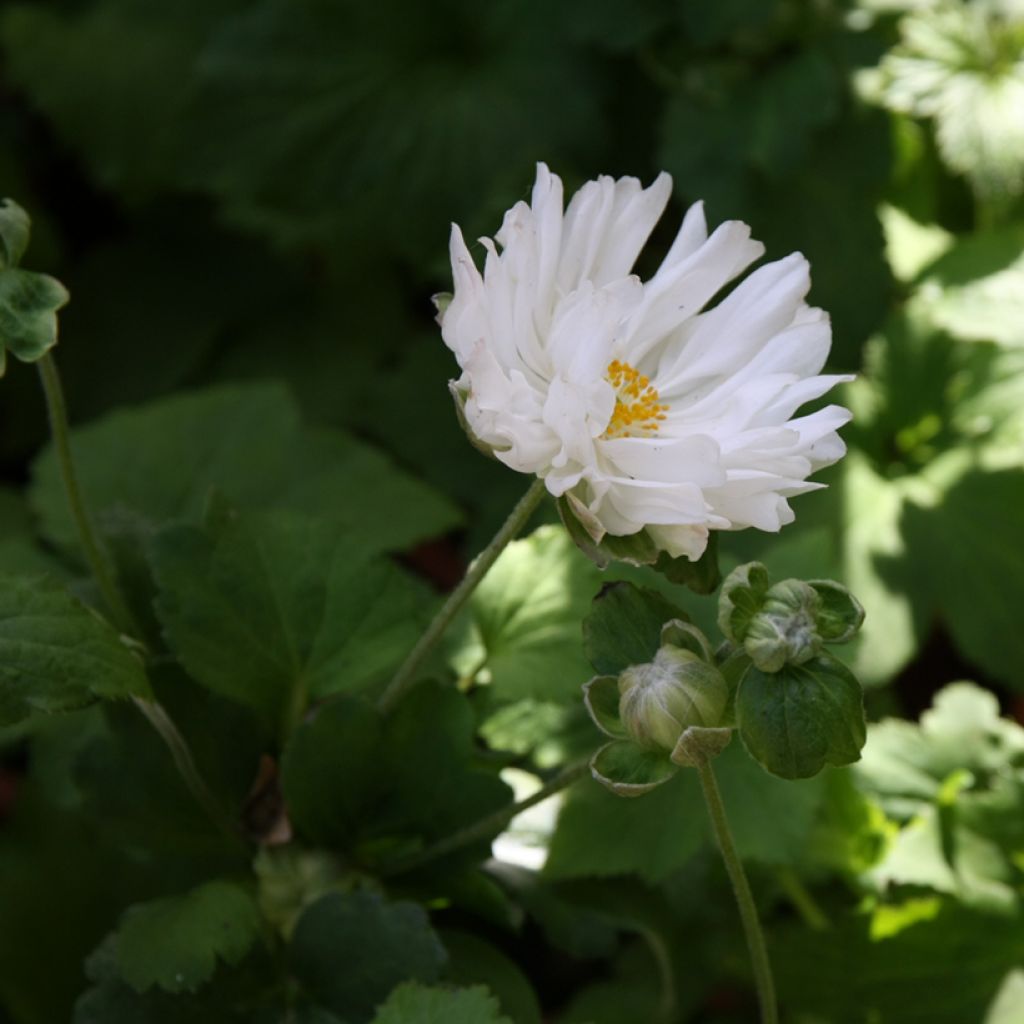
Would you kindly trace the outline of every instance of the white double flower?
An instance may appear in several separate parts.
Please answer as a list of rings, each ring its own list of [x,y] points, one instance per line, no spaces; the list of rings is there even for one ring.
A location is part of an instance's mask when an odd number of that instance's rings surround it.
[[[806,477],[843,456],[845,446],[835,431],[851,417],[846,409],[833,405],[801,417],[796,410],[850,377],[820,374],[832,342],[828,316],[803,302],[810,286],[808,262],[798,253],[755,270],[713,307],[708,302],[765,251],[742,222],[725,222],[709,238],[701,203],[691,207],[671,248],[653,277],[644,283],[630,270],[670,198],[671,178],[664,173],[646,190],[637,179],[601,177],[582,186],[563,213],[562,181],[540,163],[531,202],[514,205],[494,239],[481,239],[488,253],[480,274],[457,225],[450,236],[455,292],[441,319],[443,337],[464,372],[454,386],[472,435],[508,467],[543,478],[551,494],[565,497],[594,540],[646,531],[660,549],[696,560],[706,547],[710,530],[749,527],[775,532],[794,518],[787,498],[820,487]]]

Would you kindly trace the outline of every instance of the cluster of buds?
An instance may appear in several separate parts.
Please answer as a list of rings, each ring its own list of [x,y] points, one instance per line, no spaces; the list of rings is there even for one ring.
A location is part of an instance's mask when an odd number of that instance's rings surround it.
[[[833,692],[848,724],[837,731],[855,738],[864,731],[859,685],[842,665],[823,652],[823,646],[852,639],[865,617],[862,607],[844,587],[832,581],[787,579],[772,586],[765,568],[757,562],[738,567],[725,581],[720,595],[718,621],[727,641],[715,652],[700,629],[679,618],[663,624],[659,644],[650,661],[627,667],[616,676],[600,675],[584,685],[585,704],[598,727],[612,739],[594,755],[591,766],[594,777],[620,795],[639,795],[668,780],[682,767],[701,767],[724,750],[736,730],[749,750],[770,772],[800,778],[819,769],[825,763],[846,763],[860,752],[837,740],[788,765],[778,753],[800,747],[789,735],[775,736],[776,705],[790,701],[817,707],[822,687]],[[834,723],[822,720],[822,730],[830,733]]]

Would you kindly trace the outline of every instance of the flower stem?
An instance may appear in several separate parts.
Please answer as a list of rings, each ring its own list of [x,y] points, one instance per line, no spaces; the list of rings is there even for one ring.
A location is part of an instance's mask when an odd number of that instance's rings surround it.
[[[724,806],[710,760],[706,760],[698,766],[705,799],[717,842],[731,882],[740,914],[751,960],[761,1011],[761,1024],[779,1024],[773,978],[761,927],[750,887],[730,831]]]
[[[587,774],[589,767],[589,759],[569,765],[553,777],[531,796],[492,813],[470,824],[414,855],[398,863],[386,871],[388,875],[401,873],[421,866],[463,847],[497,834],[516,816],[569,786]]]
[[[72,459],[66,405],[57,366],[52,354],[48,353],[37,362],[46,402],[54,447],[69,507],[85,557],[113,620],[119,628],[138,637],[140,634],[133,616],[118,587],[115,575],[103,554],[85,506]]]
[[[507,545],[523,527],[546,493],[544,481],[537,479],[513,509],[508,518],[488,545],[473,562],[461,582],[451,593],[378,700],[378,709],[388,712],[415,682],[417,670]]]
[[[796,873],[792,868],[780,868],[777,872],[777,878],[781,887],[808,927],[816,931],[827,931],[831,926],[830,921]]]
[[[168,748],[180,776],[192,795],[208,816],[221,830],[237,839],[240,833],[209,789],[199,772],[187,742],[165,710],[158,702],[138,697],[132,697],[133,702],[154,728]]]
[[[72,457],[66,404],[57,365],[51,353],[47,353],[37,363],[46,402],[53,443],[68,504],[86,560],[115,625],[125,633],[141,641],[141,631],[116,581],[116,575],[103,553],[84,502]],[[177,769],[189,791],[214,822],[231,835],[239,835],[199,774],[187,743],[163,707],[153,699],[133,698],[134,703],[150,722],[169,748]]]

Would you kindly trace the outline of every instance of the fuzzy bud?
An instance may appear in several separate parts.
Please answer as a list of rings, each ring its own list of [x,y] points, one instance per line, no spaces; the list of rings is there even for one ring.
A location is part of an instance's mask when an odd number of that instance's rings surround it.
[[[627,668],[619,677],[620,705],[619,711],[622,723],[630,737],[642,748],[672,752],[684,731],[691,727],[709,728],[717,726],[723,717],[728,701],[728,685],[717,669],[692,651],[671,645],[664,645],[657,652],[653,662]]]

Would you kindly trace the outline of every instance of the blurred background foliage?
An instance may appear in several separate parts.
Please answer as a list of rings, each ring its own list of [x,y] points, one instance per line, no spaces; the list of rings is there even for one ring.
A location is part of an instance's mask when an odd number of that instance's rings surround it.
[[[214,482],[246,506],[329,511],[348,528],[372,521],[371,551],[390,552],[443,589],[503,516],[525,481],[473,452],[459,431],[444,383],[456,368],[433,323],[430,295],[449,286],[446,243],[451,220],[472,236],[492,234],[543,159],[573,188],[597,174],[674,175],[674,202],[640,269],[654,266],[687,203],[704,199],[710,220],[745,219],[773,258],[801,249],[813,264],[812,301],[833,315],[833,367],[860,373],[842,398],[855,412],[848,459],[822,476],[830,489],[796,499],[797,524],[779,535],[724,536],[723,566],[758,557],[777,575],[833,576],[849,585],[868,610],[854,658],[873,715],[917,716],[946,682],[971,677],[987,690],[952,691],[1003,760],[965,768],[978,783],[950,781],[950,716],[878,726],[862,769],[801,785],[785,830],[764,838],[773,780],[752,780],[737,763],[732,786],[745,853],[774,870],[772,900],[784,900],[799,870],[813,881],[840,878],[876,909],[840,925],[832,964],[813,928],[781,937],[787,965],[823,957],[813,983],[782,968],[783,995],[806,1008],[800,1021],[1020,1021],[1020,976],[1007,975],[1000,1009],[992,994],[1024,951],[1009,909],[1022,893],[1021,739],[1006,740],[996,710],[1021,715],[1024,673],[1024,9],[1012,0],[521,0],[354,3],[342,0],[7,0],[0,12],[0,188],[34,214],[30,267],[57,275],[72,292],[57,352],[76,424],[101,419],[77,437],[87,488],[100,506],[131,510],[103,521],[126,578],[148,594],[136,543],[162,517],[194,517]],[[594,741],[577,708],[578,682],[587,677],[577,626],[603,578],[556,536],[542,532],[514,547],[451,639],[448,664],[466,684],[481,683],[475,711],[490,747],[541,769]],[[81,957],[111,925],[111,907],[168,891],[153,865],[120,851],[116,832],[75,859],[85,883],[63,877],[64,850],[91,834],[75,815],[48,814],[19,799],[19,816],[0,831],[1,952],[24,966],[0,983],[0,1022],[61,1020],[82,985]],[[686,886],[707,876],[700,829],[657,846],[665,808],[639,802],[627,811],[594,791],[572,798],[553,841],[548,871],[581,907],[607,904],[579,878],[639,873],[691,928],[719,927]],[[46,419],[32,369],[11,364],[0,397],[0,569],[75,573],[51,460],[42,455]],[[615,986],[588,973],[559,1021],[622,1022],[648,1013],[649,961],[572,928],[551,893],[533,900],[534,927],[566,955],[614,963]],[[36,741],[53,759],[23,783],[25,743],[8,736],[4,783],[70,807],[70,763],[106,727],[90,717],[82,733],[53,726]],[[951,935],[971,978],[953,1002],[885,969],[893,957],[924,972]],[[928,860],[922,835],[965,833],[967,861]],[[45,890],[21,884],[34,848],[49,849]],[[86,759],[90,780],[117,779],[114,755]],[[675,966],[702,999],[701,962]],[[633,845],[594,853],[610,830],[628,834]],[[178,872],[182,886],[208,876],[186,864]],[[639,570],[611,574],[663,588]],[[115,407],[157,403],[103,422]],[[45,986],[33,956],[47,948]],[[734,943],[700,956],[731,958]]]

